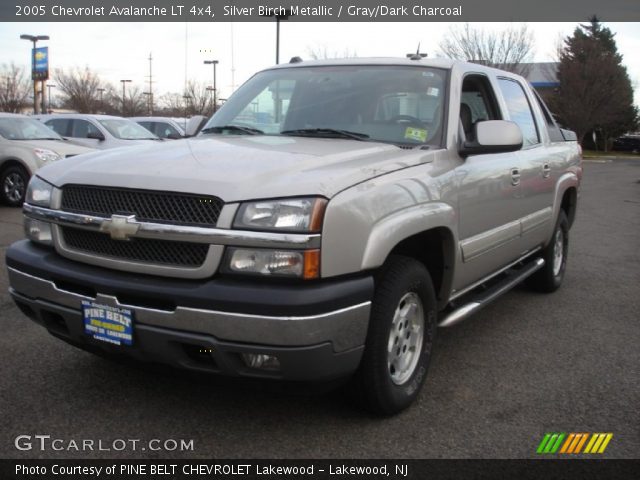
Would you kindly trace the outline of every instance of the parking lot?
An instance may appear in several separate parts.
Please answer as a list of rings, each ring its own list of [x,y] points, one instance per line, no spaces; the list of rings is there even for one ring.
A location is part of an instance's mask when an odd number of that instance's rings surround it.
[[[614,435],[604,455],[608,458],[636,458],[640,457],[640,178],[640,160],[586,161],[577,219],[571,233],[569,263],[563,287],[552,295],[535,294],[520,286],[461,325],[440,330],[427,383],[417,403],[403,414],[387,419],[373,418],[350,407],[339,392],[311,394],[299,386],[280,387],[145,369],[98,358],[56,340],[20,313],[9,298],[3,251],[23,235],[20,210],[0,207],[0,246],[3,252],[0,273],[0,432],[0,456],[7,458],[134,458],[147,457],[206,458],[532,458],[545,432],[610,432]],[[53,438],[111,442],[115,439],[193,439],[193,451],[93,451],[16,450],[13,440],[20,435],[49,435]]]

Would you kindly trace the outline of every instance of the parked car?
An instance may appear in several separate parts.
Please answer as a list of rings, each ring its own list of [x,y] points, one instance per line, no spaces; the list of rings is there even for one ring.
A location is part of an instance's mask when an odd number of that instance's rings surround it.
[[[395,414],[415,401],[426,379],[437,328],[455,325],[525,280],[533,290],[550,293],[561,287],[566,271],[570,229],[575,217],[582,173],[581,152],[574,133],[561,129],[524,77],[480,65],[418,56],[407,59],[350,59],[282,64],[257,73],[230,97],[197,137],[161,146],[148,146],[72,159],[73,169],[50,164],[31,180],[24,208],[27,238],[10,246],[6,254],[11,295],[22,311],[57,337],[77,347],[107,355],[126,356],[201,372],[276,380],[350,382],[351,390],[364,407],[383,415]],[[522,320],[514,310],[513,329]]]
[[[178,122],[171,118],[167,117],[130,117],[129,119],[139,124],[160,138],[165,139],[180,139],[186,137],[186,134],[184,129]]]
[[[80,145],[98,149],[106,149],[160,141],[157,136],[130,119],[115,116],[91,114],[53,114],[49,115],[41,115],[36,117],[63,137]]]
[[[66,141],[55,132],[40,122],[24,115],[5,113],[0,113],[0,199],[3,203],[13,206],[19,206],[23,203],[29,179],[39,168],[51,162],[83,153],[92,151],[94,149],[79,146]]]
[[[613,146],[613,150],[618,151],[622,151],[636,153],[640,153],[640,135],[626,135],[618,138],[614,141]]]

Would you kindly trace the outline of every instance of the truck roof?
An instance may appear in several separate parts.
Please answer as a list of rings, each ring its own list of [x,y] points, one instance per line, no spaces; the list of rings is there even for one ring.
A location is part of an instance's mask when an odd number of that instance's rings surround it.
[[[450,70],[482,72],[491,72],[520,78],[520,76],[514,73],[476,63],[445,58],[423,58],[417,59],[398,57],[373,57],[351,58],[326,59],[318,60],[300,60],[294,61],[295,57],[288,63],[284,63],[267,68],[265,70],[322,66],[374,65],[411,66],[420,66]]]

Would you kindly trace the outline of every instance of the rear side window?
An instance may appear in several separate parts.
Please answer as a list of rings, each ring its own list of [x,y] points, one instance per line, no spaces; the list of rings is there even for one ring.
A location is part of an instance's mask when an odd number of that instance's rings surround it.
[[[157,122],[155,125],[155,129],[154,133],[161,138],[169,138],[170,136],[175,137],[181,137],[180,133],[171,125],[167,123],[163,122]]]
[[[73,132],[72,137],[79,138],[87,138],[90,133],[99,135],[100,133],[97,127],[85,120],[73,120]]]
[[[523,138],[523,148],[538,144],[540,141],[536,124],[530,104],[522,87],[518,82],[510,79],[500,78],[499,84],[506,103],[509,114],[510,120],[518,124],[522,132]]]
[[[70,128],[71,120],[69,119],[52,119],[45,122],[46,125],[52,129],[57,133],[62,136],[71,136]]]
[[[139,121],[141,122],[136,122],[138,123],[146,129],[153,133],[157,133],[154,130],[154,123],[147,121]]]
[[[551,142],[560,142],[564,141],[562,134],[559,127],[556,123],[547,107],[538,93],[533,88],[532,90],[535,98],[538,103],[539,107],[543,114],[546,124],[548,134]]]

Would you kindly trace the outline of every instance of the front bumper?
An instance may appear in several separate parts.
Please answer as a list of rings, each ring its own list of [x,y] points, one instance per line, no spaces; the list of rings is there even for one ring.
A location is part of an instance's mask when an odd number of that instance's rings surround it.
[[[14,243],[8,250],[6,261],[9,272],[10,293],[22,311],[54,335],[74,345],[90,350],[96,349],[189,369],[232,375],[269,377],[290,380],[327,380],[349,375],[359,364],[366,336],[374,281],[370,276],[305,284],[270,284],[254,281],[216,278],[202,281],[163,278],[115,271],[74,262],[26,240]],[[135,313],[134,347],[111,345],[95,340],[84,333],[80,306],[83,300],[130,309]],[[281,363],[276,371],[248,368],[242,360],[242,353],[276,355]]]

